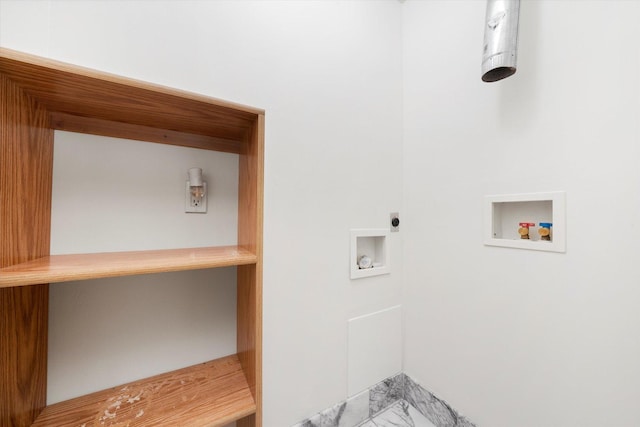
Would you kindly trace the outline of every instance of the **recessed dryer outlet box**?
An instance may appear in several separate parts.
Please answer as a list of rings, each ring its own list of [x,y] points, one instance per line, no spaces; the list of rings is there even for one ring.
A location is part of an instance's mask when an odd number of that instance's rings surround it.
[[[509,195],[494,195],[485,197],[485,208],[484,245],[545,251],[560,252],[566,252],[566,192],[549,192],[547,193],[513,194]],[[542,240],[539,233],[540,223],[552,223],[550,240]],[[522,239],[518,232],[520,223],[534,223],[529,232],[529,239]]]
[[[390,274],[389,260],[387,248],[389,231],[385,229],[351,229],[350,277],[353,279],[385,274]],[[370,258],[370,263],[362,263],[362,265],[371,264],[365,268],[361,268],[360,262],[363,256]]]

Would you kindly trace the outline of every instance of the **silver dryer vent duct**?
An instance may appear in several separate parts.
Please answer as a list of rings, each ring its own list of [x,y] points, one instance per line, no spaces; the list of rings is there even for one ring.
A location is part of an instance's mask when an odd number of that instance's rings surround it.
[[[482,60],[482,80],[486,82],[495,82],[510,76],[516,72],[517,49],[520,0],[487,0],[483,53]]]

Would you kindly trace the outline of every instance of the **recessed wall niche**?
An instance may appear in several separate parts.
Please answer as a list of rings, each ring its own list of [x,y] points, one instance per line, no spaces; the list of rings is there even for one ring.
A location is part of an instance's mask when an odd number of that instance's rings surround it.
[[[351,229],[350,278],[354,279],[390,273],[389,258],[387,254],[388,230],[384,229]],[[369,259],[364,261],[363,256]]]
[[[555,192],[520,194],[495,195],[485,196],[485,208],[484,245],[554,252],[566,252],[566,192],[559,191]],[[523,238],[518,229],[529,227],[529,238]],[[549,236],[548,240],[544,239],[538,230],[547,228]]]

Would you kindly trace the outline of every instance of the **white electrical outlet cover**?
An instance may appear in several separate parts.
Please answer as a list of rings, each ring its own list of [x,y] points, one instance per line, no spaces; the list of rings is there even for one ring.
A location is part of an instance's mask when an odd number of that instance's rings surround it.
[[[207,183],[203,181],[204,193],[200,205],[195,205],[191,203],[191,199],[190,182],[188,181],[186,182],[185,203],[185,213],[207,213]]]

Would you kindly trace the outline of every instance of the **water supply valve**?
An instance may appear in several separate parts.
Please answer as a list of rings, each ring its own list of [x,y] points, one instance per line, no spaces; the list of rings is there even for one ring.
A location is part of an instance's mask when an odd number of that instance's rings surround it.
[[[538,230],[539,235],[541,236],[541,240],[546,241],[551,241],[551,231],[552,223],[539,223],[540,228]]]
[[[524,222],[520,222],[519,225],[518,233],[520,234],[522,240],[523,239],[529,239],[529,227],[531,227],[535,226],[535,223]]]

